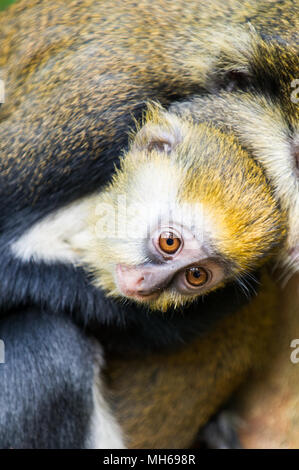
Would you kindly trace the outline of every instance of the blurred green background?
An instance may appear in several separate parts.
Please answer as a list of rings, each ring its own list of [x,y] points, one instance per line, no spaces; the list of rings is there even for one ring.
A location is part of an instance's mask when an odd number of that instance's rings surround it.
[[[0,10],[4,9],[5,8],[14,2],[14,0],[0,0]]]

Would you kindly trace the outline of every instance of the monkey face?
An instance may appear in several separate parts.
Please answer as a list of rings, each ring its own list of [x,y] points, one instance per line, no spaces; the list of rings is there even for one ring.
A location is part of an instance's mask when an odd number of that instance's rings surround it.
[[[225,268],[206,241],[197,239],[193,232],[185,227],[173,223],[168,226],[161,227],[149,236],[147,250],[150,261],[140,265],[134,266],[117,264],[116,277],[118,286],[123,295],[141,301],[150,301],[158,299],[164,290],[175,292],[182,296],[196,296],[204,293],[221,283],[226,275]]]
[[[284,234],[284,215],[279,208],[261,168],[243,151],[234,137],[206,124],[196,124],[189,119],[183,119],[154,107],[149,110],[146,123],[136,135],[130,149],[123,159],[120,169],[116,173],[111,184],[100,195],[92,197],[88,227],[89,241],[84,250],[84,260],[89,270],[93,272],[96,285],[101,286],[111,296],[130,299],[147,304],[152,309],[166,310],[170,306],[180,306],[260,266],[282,241]]]

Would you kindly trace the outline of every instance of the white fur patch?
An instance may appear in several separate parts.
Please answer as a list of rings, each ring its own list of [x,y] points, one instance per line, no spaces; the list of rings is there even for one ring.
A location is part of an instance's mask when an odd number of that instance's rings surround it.
[[[136,181],[134,203],[140,198],[140,219],[135,218],[134,223],[141,227],[144,227],[144,236],[149,235],[157,226],[158,222],[162,225],[168,225],[172,222],[183,227],[187,227],[193,234],[199,242],[203,243],[206,233],[213,233],[214,237],[220,236],[223,228],[217,225],[211,216],[210,209],[205,208],[201,203],[178,202],[178,193],[182,185],[184,174],[180,172],[177,165],[170,166],[167,162],[165,167],[153,164],[146,164],[140,168]],[[133,234],[136,230],[130,230]]]
[[[86,218],[88,211],[89,198],[84,198],[69,205],[48,216],[33,226],[16,241],[11,244],[11,249],[15,256],[25,261],[34,260],[40,260],[48,262],[57,261],[72,263],[76,263],[79,258],[78,253],[74,250],[69,241],[73,237],[80,234],[86,226]]]
[[[99,449],[125,449],[124,441],[121,429],[115,418],[112,414],[107,403],[104,398],[101,392],[101,387],[100,378],[95,383],[93,392],[94,406],[94,411],[91,423],[91,433],[88,442],[88,448]]]
[[[94,377],[93,395],[94,411],[91,420],[90,434],[86,444],[86,448],[95,449],[124,449],[125,447],[123,435],[120,427],[112,413],[104,396],[104,387],[100,375],[100,370],[103,365],[103,357],[100,346],[95,341],[97,352],[97,362],[95,366]]]
[[[30,229],[18,240],[11,245],[11,249],[15,255],[25,261],[32,259],[37,260],[42,260],[47,262],[56,261],[75,263],[80,261],[80,250],[73,249],[73,241],[82,246],[88,246],[88,233],[86,229],[89,210],[90,197],[75,202],[54,213],[35,225]],[[99,449],[118,449],[125,448],[122,433],[120,427],[110,411],[108,404],[103,395],[103,385],[100,376],[100,370],[103,364],[103,357],[101,349],[97,342],[96,347],[97,352],[94,376],[93,396],[94,410],[91,419],[91,426],[89,435],[86,444],[86,448]]]

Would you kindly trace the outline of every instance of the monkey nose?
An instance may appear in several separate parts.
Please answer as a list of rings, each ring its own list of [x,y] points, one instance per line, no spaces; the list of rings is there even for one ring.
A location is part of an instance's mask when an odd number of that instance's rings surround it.
[[[118,286],[123,295],[141,300],[150,300],[158,297],[163,289],[167,284],[169,280],[169,276],[167,276],[163,269],[159,271],[159,269],[146,268],[141,266],[128,266],[118,264],[116,270],[116,277]]]

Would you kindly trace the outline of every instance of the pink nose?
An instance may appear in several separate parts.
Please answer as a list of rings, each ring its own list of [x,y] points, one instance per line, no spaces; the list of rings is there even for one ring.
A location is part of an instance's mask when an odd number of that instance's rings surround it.
[[[118,265],[116,271],[118,284],[120,289],[124,295],[129,296],[133,296],[140,292],[141,288],[142,281],[144,281],[144,277],[140,271],[134,267],[130,267],[122,265]]]
[[[161,290],[168,283],[170,275],[168,271],[160,267],[130,266],[118,265],[116,271],[117,281],[119,288],[124,295],[130,297],[135,297],[139,298],[146,297],[156,297],[160,294]]]

